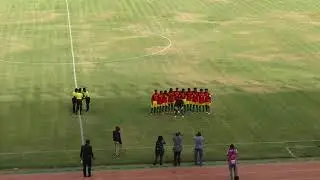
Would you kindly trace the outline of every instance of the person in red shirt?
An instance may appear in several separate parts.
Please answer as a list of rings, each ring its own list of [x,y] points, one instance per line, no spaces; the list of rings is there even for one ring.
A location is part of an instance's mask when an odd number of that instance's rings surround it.
[[[175,95],[173,90],[174,89],[170,88],[168,94],[168,110],[169,112],[173,112],[174,108],[175,96],[173,95]]]
[[[192,106],[193,104],[192,110],[194,113],[195,109],[198,113],[199,109],[199,104],[198,106],[199,100],[199,93],[197,92],[197,88],[194,88],[192,98]]]
[[[205,89],[205,93],[204,91],[205,97],[205,103],[206,113],[210,114],[210,107],[212,100],[211,95],[208,90],[209,89]]]
[[[175,92],[174,90],[175,101],[179,98],[180,92],[179,88],[176,88]]]
[[[163,95],[163,91],[160,91],[159,96],[157,103],[158,107],[158,113],[161,113],[162,112],[162,108],[164,104],[163,99],[164,101]]]
[[[186,104],[186,92],[184,88],[183,88],[180,94],[182,95],[180,95],[182,100],[183,100],[185,106]],[[185,107],[184,106],[184,108],[185,108]]]
[[[158,94],[157,90],[155,90],[151,97],[151,114],[152,114],[157,112],[158,104],[157,105],[159,98],[159,92]]]
[[[199,95],[199,110],[202,112],[206,111],[205,110],[205,95],[202,88],[201,90],[200,88],[200,92],[198,93]]]
[[[162,112],[167,112],[168,110],[168,94],[167,90],[165,90],[163,95],[162,98],[163,105],[162,108]]]
[[[186,110],[189,111],[191,110],[192,99],[193,93],[189,87],[186,93]]]

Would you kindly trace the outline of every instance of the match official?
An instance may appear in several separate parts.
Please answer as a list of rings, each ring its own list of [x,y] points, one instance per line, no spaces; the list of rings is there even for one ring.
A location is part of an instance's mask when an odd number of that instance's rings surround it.
[[[85,89],[87,88],[83,88],[83,94],[86,104],[86,110],[88,113],[90,106],[90,99],[89,92]]]
[[[76,94],[78,91],[77,87],[74,91],[73,93],[72,91],[72,101],[73,109],[73,113],[76,113],[76,105],[77,103]]]
[[[80,157],[82,162],[83,168],[83,176],[85,177],[91,177],[91,172],[92,160],[94,160],[94,155],[92,150],[92,146],[90,144],[90,140],[86,140],[86,144],[81,146],[81,148]],[[88,176],[87,175],[88,172]]]
[[[77,93],[75,94],[76,96],[75,95],[76,99],[77,103],[76,101],[77,105],[76,103],[77,106],[76,109],[76,113],[79,111],[81,115],[82,111],[82,106],[83,94],[81,93],[81,89],[79,88]]]

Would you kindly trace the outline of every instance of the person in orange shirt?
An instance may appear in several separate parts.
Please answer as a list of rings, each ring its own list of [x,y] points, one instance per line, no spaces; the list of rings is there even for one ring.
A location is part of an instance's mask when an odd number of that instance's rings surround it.
[[[200,92],[198,93],[199,99],[199,105],[198,103],[199,107],[199,111],[204,112],[205,112],[205,95],[202,88],[201,90],[200,88]]]
[[[193,94],[193,93],[189,87],[186,93],[186,111],[191,111],[192,100]]]
[[[174,108],[174,104],[175,100],[174,93],[172,88],[170,88],[168,94],[168,110],[169,112],[173,112]]]
[[[155,90],[151,97],[151,114],[153,114],[157,112],[158,105],[157,104],[159,99],[159,95],[157,90]]]
[[[210,113],[210,107],[212,100],[211,94],[209,93],[208,89],[205,89],[205,94],[204,92],[205,96],[205,102],[206,106],[205,104],[206,111],[209,115]]]
[[[165,90],[163,95],[162,98],[163,105],[162,108],[162,112],[167,112],[168,110],[168,94],[167,90]]]

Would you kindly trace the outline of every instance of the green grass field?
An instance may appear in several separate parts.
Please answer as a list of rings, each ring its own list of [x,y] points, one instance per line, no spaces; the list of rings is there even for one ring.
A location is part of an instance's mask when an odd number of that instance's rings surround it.
[[[84,137],[91,139],[97,157],[96,164],[148,163],[152,161],[154,141],[158,135],[163,135],[168,142],[166,160],[171,160],[170,144],[173,132],[178,130],[184,133],[186,145],[192,145],[193,131],[201,131],[206,139],[205,160],[223,160],[226,144],[237,143],[242,159],[250,159],[319,156],[320,134],[320,2],[315,0],[170,0],[70,0],[69,4],[76,69],[77,85],[87,87],[92,96],[92,110],[82,116]],[[71,93],[75,87],[72,56],[70,46],[67,8],[65,0],[1,0],[0,5],[0,145],[0,168],[14,168],[79,166],[80,129],[78,116],[71,114]],[[213,107],[216,115],[192,114],[183,119],[179,118],[175,119],[169,115],[149,116],[149,97],[154,89],[166,89],[172,87],[189,87],[208,88],[217,95]],[[124,143],[126,150],[120,160],[111,160],[112,150],[111,132],[116,125],[122,126]],[[184,161],[192,160],[192,146],[186,146],[183,156]]]

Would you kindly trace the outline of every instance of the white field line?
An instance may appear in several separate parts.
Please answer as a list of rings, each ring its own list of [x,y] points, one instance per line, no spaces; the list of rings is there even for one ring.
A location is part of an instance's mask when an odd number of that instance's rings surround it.
[[[291,150],[288,146],[285,148],[292,158],[296,158],[296,156]]]
[[[68,26],[69,32],[70,46],[72,58],[73,71],[74,83],[75,87],[78,88],[77,78],[76,71],[75,57],[74,52],[73,42],[72,29],[70,17],[69,3],[68,0],[65,0],[66,6],[67,15],[68,19]],[[78,118],[80,127],[81,140],[81,144],[84,144],[84,136],[83,129],[82,118],[80,114],[78,114]]]
[[[320,140],[299,140],[295,141],[289,140],[291,141],[274,141],[254,142],[236,142],[233,144],[238,145],[258,145],[267,144],[271,145],[274,144],[278,144],[276,145],[282,144],[286,147],[287,147],[287,143],[305,143],[316,142],[320,142]],[[77,149],[65,149],[67,150],[49,151],[35,151],[15,152],[0,152],[0,155],[11,155],[30,154],[40,154],[57,153],[61,153],[76,152],[80,151]],[[137,150],[152,149],[155,147],[153,146],[127,146],[126,149],[129,150]],[[213,144],[208,144],[204,145],[207,146],[204,148],[212,148],[215,146],[225,146],[226,148],[230,145],[229,144],[223,143],[217,143]],[[102,151],[113,150],[114,146],[106,146],[106,148],[100,149],[95,149],[95,151]],[[192,148],[195,146],[193,145],[184,145],[185,148]],[[168,144],[166,148],[171,149],[172,144]],[[314,146],[296,146],[299,147],[317,147],[316,145]]]
[[[10,64],[18,64],[37,65],[68,65],[73,64],[71,65],[77,64],[77,65],[96,64],[106,64],[119,63],[131,61],[146,57],[155,56],[166,51],[172,46],[172,42],[171,39],[163,35],[155,33],[150,32],[150,35],[153,35],[161,37],[163,39],[167,40],[168,44],[164,46],[160,46],[163,48],[159,50],[152,53],[150,53],[139,56],[128,57],[126,58],[112,59],[104,61],[100,61],[80,62],[76,63],[66,62],[34,62],[16,61],[10,61],[2,59],[0,59],[0,62]],[[116,30],[127,30],[125,29],[120,28]],[[80,56],[73,56],[76,57],[82,57]],[[72,48],[73,50],[73,46],[72,44]],[[69,1],[67,0],[66,0],[67,2]],[[71,33],[72,35],[72,30]]]

